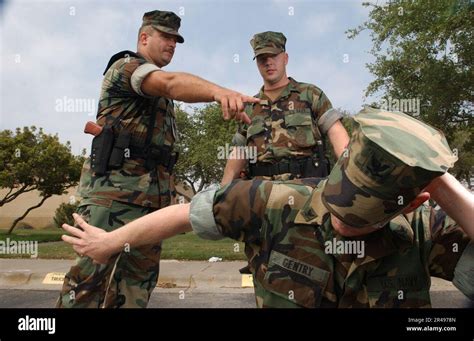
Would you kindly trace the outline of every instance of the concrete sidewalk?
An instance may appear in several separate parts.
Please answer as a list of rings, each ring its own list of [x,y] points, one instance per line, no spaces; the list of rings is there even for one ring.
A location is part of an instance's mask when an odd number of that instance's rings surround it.
[[[149,307],[166,308],[255,308],[255,302],[251,278],[247,275],[241,275],[238,270],[247,264],[243,261],[227,262],[188,261],[162,260],[159,282],[151,297]],[[74,263],[74,260],[16,259],[0,259],[0,307],[5,308],[49,308],[54,306],[65,274]],[[468,299],[449,282],[436,278],[432,278],[432,285],[430,294],[434,308],[474,308],[474,303]]]
[[[188,261],[166,260],[162,260],[160,264],[160,272],[159,281],[157,287],[164,288],[208,289],[212,290],[222,288],[238,288],[249,287],[248,278],[242,276],[238,270],[248,263],[241,261],[227,262]],[[74,263],[73,260],[18,259],[17,259],[0,259],[0,289],[58,290],[62,284],[62,280],[65,274]]]
[[[216,291],[228,289],[252,288],[252,282],[248,275],[241,275],[238,270],[248,263],[243,261],[223,262],[191,261],[162,260],[159,279],[157,287],[167,289],[177,289],[182,288],[209,291]],[[71,260],[20,259],[19,259],[0,259],[0,289],[54,290],[58,290],[61,286],[64,275],[75,262]],[[459,291],[450,282],[437,278],[432,277],[432,284],[431,291]]]

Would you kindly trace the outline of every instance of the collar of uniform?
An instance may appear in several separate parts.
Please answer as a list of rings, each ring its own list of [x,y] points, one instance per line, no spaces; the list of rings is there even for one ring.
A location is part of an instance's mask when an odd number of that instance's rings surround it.
[[[403,215],[399,215],[390,221],[389,223],[379,230],[362,237],[354,238],[347,238],[330,232],[326,235],[334,237],[339,240],[363,240],[365,255],[361,258],[355,258],[348,271],[347,279],[361,266],[369,264],[376,266],[376,261],[397,252],[402,252],[412,246],[414,237],[413,231],[408,221]],[[321,199],[322,191],[327,180],[319,182],[317,189],[315,188],[302,209],[298,211],[295,220],[295,224],[314,225],[323,225],[323,223],[329,224],[325,227],[332,229],[330,223],[330,219],[326,219],[329,212],[322,203]]]
[[[389,222],[389,228],[399,249],[405,249],[413,245],[414,241],[414,233],[412,228],[409,222],[404,215],[398,215]]]
[[[407,227],[401,220],[386,225],[381,229],[365,236],[354,238],[343,237],[334,231],[328,216],[329,212],[322,203],[321,198],[322,191],[326,180],[321,182],[315,190],[314,190],[302,209],[298,211],[295,220],[295,224],[314,225],[321,225],[325,233],[326,238],[335,238],[342,241],[353,240],[364,240],[364,257],[360,258],[355,257],[349,268],[346,280],[361,266],[368,264],[378,264],[374,262],[400,250],[401,245],[399,235],[401,231],[405,231]],[[394,235],[393,230],[397,231],[398,233]],[[403,245],[407,245],[406,240]],[[406,234],[402,233],[403,237]],[[333,230],[332,232],[327,229]]]
[[[341,240],[359,240],[364,242],[363,248],[364,250],[364,257],[359,258],[355,257],[349,268],[345,281],[347,282],[351,280],[351,275],[358,273],[357,271],[362,265],[365,268],[376,267],[378,263],[377,261],[396,252],[398,249],[393,236],[387,224],[384,228],[364,236],[355,238],[342,237]]]
[[[323,204],[321,199],[322,191],[327,180],[319,182],[318,186],[315,188],[301,210],[299,210],[297,214],[295,219],[295,223],[299,224],[314,225],[322,225],[324,220],[324,216],[330,212],[327,209]]]
[[[109,61],[103,73],[104,76],[108,70],[117,60],[128,57],[142,58],[145,59],[144,57],[137,52],[129,51],[130,50],[126,50],[119,52],[112,56]]]
[[[291,77],[288,77],[289,81],[289,82],[283,90],[278,98],[279,99],[286,97],[292,92],[296,92],[300,93],[301,91],[298,86],[298,82]],[[260,99],[264,98],[264,87],[263,85],[260,89],[258,96]]]
[[[360,240],[364,240],[364,244],[365,254],[363,258],[356,258],[350,268],[348,273],[348,277],[359,267],[373,262],[397,252],[403,253],[408,248],[413,245],[414,234],[408,221],[402,214],[393,219],[381,229],[362,237],[356,238],[342,238],[352,240],[356,239]]]

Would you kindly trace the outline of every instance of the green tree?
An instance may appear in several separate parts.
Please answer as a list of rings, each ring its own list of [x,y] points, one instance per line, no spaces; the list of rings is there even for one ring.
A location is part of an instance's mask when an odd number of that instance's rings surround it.
[[[452,148],[458,150],[460,160],[453,169],[453,173],[469,182],[474,167],[472,138],[473,134],[474,92],[474,7],[471,0],[416,0],[410,1],[394,0],[382,5],[364,2],[362,6],[371,7],[369,19],[358,27],[347,31],[348,37],[352,39],[365,30],[369,30],[373,44],[371,54],[375,57],[375,61],[367,65],[370,72],[375,75],[376,79],[367,86],[366,95],[380,95],[397,99],[420,99],[420,119],[440,129],[445,133]]]
[[[460,129],[454,133],[454,136],[451,144],[455,146],[454,151],[458,156],[458,160],[453,168],[452,172],[455,177],[459,179],[464,179],[467,183],[469,188],[472,189],[472,183],[470,180],[473,174],[474,156],[474,149],[473,128],[465,127]]]
[[[39,192],[41,199],[37,204],[28,208],[21,216],[14,220],[8,232],[11,233],[17,224],[32,210],[41,206],[51,196],[64,194],[68,188],[77,185],[80,176],[81,166],[84,160],[84,156],[75,156],[71,154],[71,147],[69,141],[65,144],[60,143],[57,135],[45,134],[42,129],[37,130],[35,126],[29,127],[17,128],[15,133],[9,130],[0,131],[0,188],[7,189],[6,194],[0,197],[0,207],[17,199],[20,195],[35,190]]]
[[[180,153],[179,161],[176,166],[176,180],[186,185],[195,194],[207,186],[220,181],[225,167],[226,159],[222,157],[222,153],[226,148],[226,144],[230,144],[232,137],[235,133],[236,129],[236,125],[235,121],[223,121],[220,106],[214,103],[206,105],[202,108],[195,108],[193,114],[189,114],[178,108],[176,111],[179,134],[179,139],[178,146]],[[190,199],[183,193],[178,193],[188,199]]]

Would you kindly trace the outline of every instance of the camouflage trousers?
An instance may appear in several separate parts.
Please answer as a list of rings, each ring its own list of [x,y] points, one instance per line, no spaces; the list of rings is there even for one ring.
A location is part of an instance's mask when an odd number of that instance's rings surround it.
[[[109,263],[104,265],[94,264],[90,257],[77,257],[76,262],[65,276],[61,293],[56,305],[57,308],[146,308],[151,294],[157,283],[159,272],[159,264],[161,252],[161,244],[128,249],[125,244],[123,251],[111,259]],[[115,230],[129,222],[154,211],[154,209],[113,201],[110,207],[91,205],[80,206],[77,211],[89,224],[99,227],[107,231]]]

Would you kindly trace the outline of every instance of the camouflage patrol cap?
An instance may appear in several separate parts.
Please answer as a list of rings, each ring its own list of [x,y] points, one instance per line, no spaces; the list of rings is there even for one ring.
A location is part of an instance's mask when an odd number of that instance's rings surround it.
[[[143,17],[142,27],[150,25],[154,28],[162,32],[174,35],[178,37],[178,42],[183,44],[184,38],[177,32],[180,26],[181,18],[172,12],[155,10],[145,13]]]
[[[349,146],[343,153],[329,176],[322,193],[322,201],[329,211],[346,224],[354,227],[377,226],[381,227],[398,214],[436,177],[440,176],[453,166],[457,158],[450,149],[442,132],[401,112],[389,112],[378,109],[366,108],[354,116],[355,125]]]
[[[254,59],[259,55],[267,53],[272,54],[278,54],[285,51],[286,37],[282,34],[284,33],[268,31],[256,34],[255,34],[250,43],[254,51]]]

